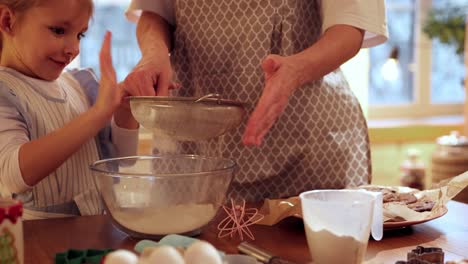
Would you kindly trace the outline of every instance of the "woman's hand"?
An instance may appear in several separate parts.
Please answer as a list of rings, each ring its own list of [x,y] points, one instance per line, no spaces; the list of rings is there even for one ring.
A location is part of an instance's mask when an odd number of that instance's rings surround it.
[[[265,79],[265,85],[261,96],[255,108],[248,121],[243,137],[243,141],[244,145],[260,145],[264,136],[284,110],[288,102],[289,97],[294,90],[302,84],[302,80],[300,78],[300,74],[302,67],[300,63],[294,56],[286,57],[275,55],[269,55],[264,59],[262,63]]]
[[[142,58],[129,75],[124,79],[124,85],[129,93],[133,95],[158,96],[168,96],[168,90],[173,87],[172,80],[173,74],[167,49],[161,48],[155,48],[145,53]]]
[[[334,25],[328,29],[317,42],[308,48],[301,52],[287,57],[283,57],[276,55],[270,55],[263,61],[262,65],[265,76],[265,86],[263,92],[255,109],[248,121],[247,125],[243,138],[244,145],[260,145],[264,136],[268,131],[285,108],[291,93],[300,86],[308,82],[319,79],[337,68],[357,53],[361,47],[364,35],[364,30],[346,25]]]
[[[138,21],[137,28],[137,37],[142,55],[141,59],[124,81],[124,85],[130,94],[134,95],[159,96],[168,96],[168,91],[172,86],[172,80],[173,74],[169,57],[169,51],[171,48],[171,41],[173,29],[165,19],[155,13],[147,11],[143,11]]]
[[[163,49],[156,49],[146,53],[132,71],[119,86],[125,92],[124,96],[168,96],[168,90],[174,88],[175,85],[171,83],[173,73],[170,64],[168,52],[155,51],[158,50],[165,50]],[[138,128],[138,124],[132,115],[128,100],[123,100],[120,108],[116,112],[114,116],[114,120],[119,127],[130,129]]]

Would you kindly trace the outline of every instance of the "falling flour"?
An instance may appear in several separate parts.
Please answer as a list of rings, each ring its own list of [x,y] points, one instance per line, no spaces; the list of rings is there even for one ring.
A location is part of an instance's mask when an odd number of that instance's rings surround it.
[[[367,240],[364,242],[356,240],[353,236],[340,236],[326,230],[314,231],[306,224],[306,230],[309,249],[313,260],[313,264],[340,264],[344,263],[355,264],[361,264],[367,247]]]
[[[216,212],[212,204],[183,204],[161,208],[147,208],[138,211],[121,209],[113,211],[112,214],[116,221],[123,226],[134,231],[146,234],[159,235],[183,233],[195,230],[207,224],[214,216]]]

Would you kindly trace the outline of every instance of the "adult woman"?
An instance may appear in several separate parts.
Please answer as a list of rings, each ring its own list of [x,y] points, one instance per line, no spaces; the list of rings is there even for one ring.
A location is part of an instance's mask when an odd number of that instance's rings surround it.
[[[231,196],[254,200],[295,195],[304,190],[319,188],[340,188],[370,182],[370,157],[366,122],[358,103],[338,68],[344,62],[355,55],[360,48],[375,45],[384,41],[387,33],[385,20],[384,1],[276,0],[251,1],[211,0],[176,1],[134,0],[130,5],[128,14],[129,18],[136,18],[134,11],[143,10],[138,22],[137,35],[142,53],[142,59],[125,81],[126,85],[132,86],[148,95],[155,84],[158,94],[166,92],[172,78],[171,61],[178,81],[182,85],[181,94],[198,96],[210,93],[218,93],[229,99],[248,102],[251,106],[256,105],[246,125],[222,138],[222,155],[234,159],[239,165],[239,170],[232,185]],[[250,149],[244,145],[258,145]]]

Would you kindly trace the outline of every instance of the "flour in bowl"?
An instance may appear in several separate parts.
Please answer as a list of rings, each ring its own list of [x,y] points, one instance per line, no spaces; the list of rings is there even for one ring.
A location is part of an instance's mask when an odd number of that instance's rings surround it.
[[[155,235],[162,235],[176,233],[184,233],[192,231],[204,226],[215,216],[216,210],[212,204],[183,204],[160,208],[147,208],[136,211],[123,209],[117,210],[113,210],[112,215],[115,220],[121,225],[131,230],[141,233]]]

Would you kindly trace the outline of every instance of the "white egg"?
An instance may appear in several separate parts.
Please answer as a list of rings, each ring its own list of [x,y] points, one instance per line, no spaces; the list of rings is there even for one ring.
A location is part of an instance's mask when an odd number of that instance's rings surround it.
[[[188,247],[184,255],[185,263],[188,264],[222,264],[222,260],[220,255],[216,248],[209,243],[204,241],[197,241]]]
[[[114,251],[105,256],[104,264],[137,264],[138,260],[138,256],[134,253],[128,250],[119,249],[119,250]]]
[[[140,257],[137,263],[138,264],[152,264],[145,258]]]
[[[182,256],[174,247],[168,246],[160,246],[152,252],[151,253],[146,259],[147,263],[152,264],[184,264],[184,260]]]

